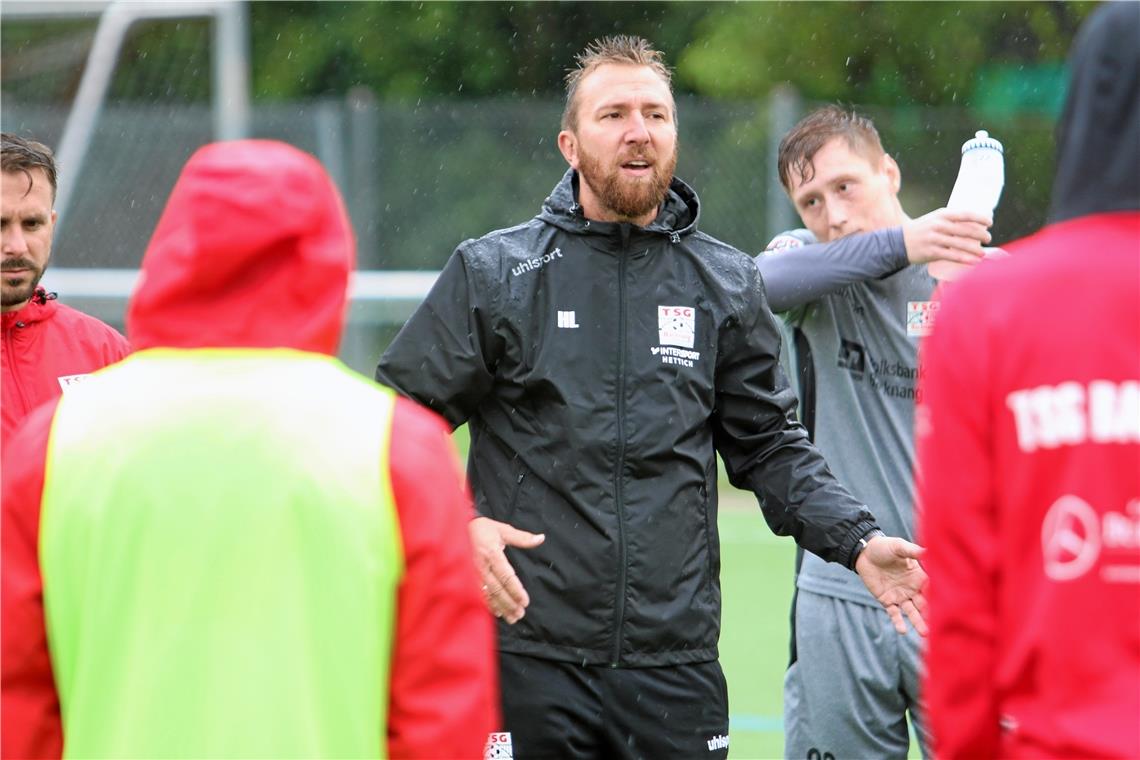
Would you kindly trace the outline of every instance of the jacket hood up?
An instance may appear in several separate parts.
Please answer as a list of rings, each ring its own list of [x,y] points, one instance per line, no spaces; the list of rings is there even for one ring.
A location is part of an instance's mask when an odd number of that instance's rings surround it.
[[[317,159],[282,142],[247,140],[211,144],[198,150],[188,161],[174,187],[145,254],[139,281],[129,303],[126,321],[129,338],[134,348],[282,347],[335,355],[344,325],[349,277],[355,261],[355,241],[341,196]]]
[[[578,201],[579,173],[573,169],[568,169],[549,197],[545,199],[539,218],[548,223],[570,232],[588,235],[592,233],[608,235],[621,223],[587,220]],[[675,176],[671,181],[664,200],[655,219],[644,230],[669,235],[686,235],[696,230],[700,210],[698,198],[694,190]]]
[[[1057,172],[1053,189],[1049,222],[1054,223],[1094,213],[1140,209],[1140,44],[1140,4],[1132,2],[1105,3],[1088,18],[1078,34],[1071,54],[1069,91],[1057,130]]]

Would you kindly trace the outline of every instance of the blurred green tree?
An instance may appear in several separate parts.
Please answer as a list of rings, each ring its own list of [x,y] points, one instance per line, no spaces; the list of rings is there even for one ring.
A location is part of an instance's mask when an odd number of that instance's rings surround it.
[[[380,96],[412,98],[460,94],[471,96],[514,94],[547,95],[561,91],[561,76],[576,52],[594,37],[616,33],[635,33],[648,37],[665,50],[678,51],[689,41],[694,23],[729,6],[721,3],[590,3],[498,2],[476,3],[446,2],[256,2],[251,6],[255,95],[261,97],[292,97],[343,92],[355,85],[366,85]]]
[[[734,99],[764,97],[774,84],[789,82],[807,98],[874,104],[971,105],[978,82],[991,65],[1031,68],[1063,61],[1077,27],[1095,2],[904,2],[645,3],[255,2],[252,7],[255,96],[292,97],[342,92],[363,83],[382,97],[417,97],[437,95],[558,94],[563,70],[588,40],[610,33],[641,33],[665,51],[677,70],[678,91]]]
[[[1031,68],[1064,60],[1075,31],[1095,3],[1015,2],[955,3],[933,2],[746,3],[700,19],[693,40],[680,54],[678,66],[682,81],[699,93],[722,97],[763,97],[776,83],[789,82],[808,99],[879,105],[971,105],[979,75],[994,63]]]

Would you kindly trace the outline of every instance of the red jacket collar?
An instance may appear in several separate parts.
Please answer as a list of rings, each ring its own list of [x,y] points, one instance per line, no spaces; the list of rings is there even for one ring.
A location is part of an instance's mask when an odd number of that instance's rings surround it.
[[[2,328],[6,331],[17,325],[21,326],[46,320],[54,316],[58,305],[56,301],[58,295],[53,292],[48,292],[42,287],[37,287],[31,299],[20,309],[2,314]]]

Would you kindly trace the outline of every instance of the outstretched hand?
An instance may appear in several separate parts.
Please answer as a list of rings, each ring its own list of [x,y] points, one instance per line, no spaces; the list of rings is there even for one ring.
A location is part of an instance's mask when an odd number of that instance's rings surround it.
[[[993,224],[993,218],[966,211],[952,210],[942,208],[906,222],[901,226],[908,259],[912,264],[946,261],[969,265],[976,263],[984,256],[983,246],[992,240],[987,228]]]
[[[901,538],[880,535],[871,539],[857,558],[855,569],[869,590],[884,607],[898,632],[904,635],[907,631],[906,618],[920,635],[926,636],[928,631],[924,618],[926,603],[924,592],[928,577],[917,560],[925,552],[924,548]]]
[[[529,596],[506,557],[505,550],[506,546],[529,549],[540,545],[545,539],[544,534],[536,534],[518,529],[506,523],[479,516],[469,522],[469,536],[483,585],[482,589],[489,608],[495,616],[513,624],[522,618],[529,603]]]

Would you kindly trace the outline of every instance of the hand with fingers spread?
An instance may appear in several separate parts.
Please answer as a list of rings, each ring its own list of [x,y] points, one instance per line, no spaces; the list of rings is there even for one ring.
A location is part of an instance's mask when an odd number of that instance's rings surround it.
[[[927,626],[924,619],[926,604],[924,593],[928,577],[917,559],[926,551],[923,547],[901,538],[878,535],[870,539],[856,561],[855,569],[870,591],[886,610],[898,632],[905,635],[907,628],[904,618],[908,619],[918,633],[924,637],[927,633]]]
[[[976,263],[984,257],[983,246],[992,241],[988,228],[994,223],[991,217],[965,211],[942,208],[905,222],[902,226],[903,236],[908,259],[913,264],[941,261],[948,261],[967,265]]]
[[[509,546],[525,549],[537,547],[545,541],[545,535],[532,533],[518,529],[508,524],[485,517],[477,517],[469,522],[469,535],[483,584],[482,589],[489,608],[495,616],[512,625],[522,618],[529,603],[529,596],[506,557],[505,548]]]

